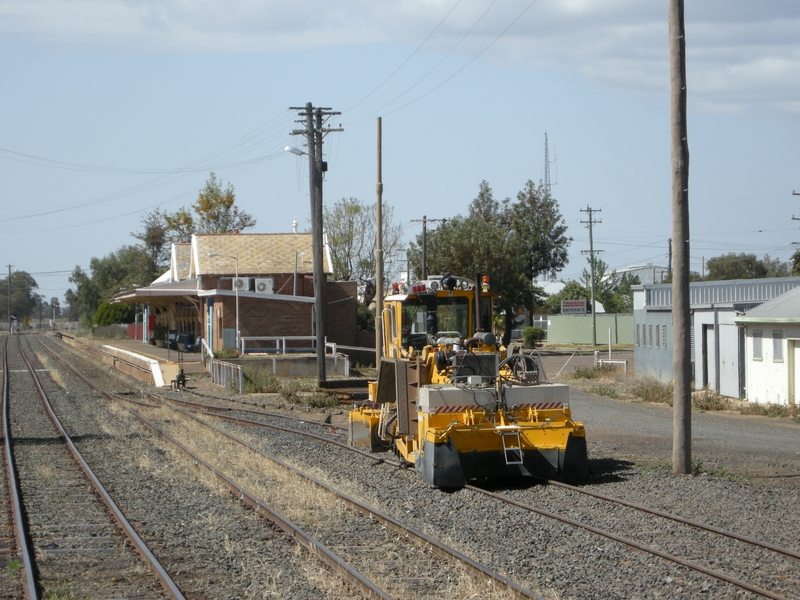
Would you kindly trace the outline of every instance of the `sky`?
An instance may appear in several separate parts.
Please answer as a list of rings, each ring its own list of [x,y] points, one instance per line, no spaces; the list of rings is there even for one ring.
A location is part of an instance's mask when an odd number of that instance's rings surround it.
[[[0,0],[0,263],[32,274],[45,298],[63,298],[72,270],[133,242],[144,212],[191,206],[211,172],[235,188],[237,205],[257,219],[253,232],[290,232],[295,218],[301,231],[310,228],[307,159],[283,151],[286,145],[301,146],[297,107],[309,102],[342,113],[331,117],[324,147],[329,167],[323,187],[326,206],[346,196],[375,202],[377,117],[382,117],[384,204],[391,206],[408,242],[421,232],[421,218],[444,219],[465,213],[484,179],[498,199],[514,198],[528,179],[538,182],[545,175],[545,133],[548,139],[552,190],[572,238],[568,265],[557,277],[566,281],[580,277],[589,247],[586,208],[595,209],[594,246],[612,270],[647,263],[666,267],[671,224],[667,0],[347,0],[227,0]],[[690,230],[691,269],[701,272],[704,260],[732,251],[788,260],[800,239],[800,167],[800,1],[695,0],[686,2]]]

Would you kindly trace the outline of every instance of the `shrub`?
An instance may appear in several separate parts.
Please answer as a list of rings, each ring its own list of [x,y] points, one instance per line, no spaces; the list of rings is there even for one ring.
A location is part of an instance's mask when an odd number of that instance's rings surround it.
[[[593,386],[589,388],[589,392],[596,395],[608,397],[614,399],[618,398],[618,395],[616,389],[609,386],[603,385]]]
[[[748,403],[739,407],[740,414],[747,415],[774,417],[788,417],[792,416],[791,406],[781,405],[769,403],[765,404],[755,403]]]
[[[595,367],[580,366],[576,368],[572,376],[575,379],[595,379],[609,376],[611,374],[616,371],[616,365],[602,364]]]
[[[309,380],[303,381],[304,380],[291,379],[284,383],[280,392],[285,400],[291,403],[297,403],[301,401],[301,393],[306,392],[314,392],[316,389],[316,383]]]
[[[107,300],[98,307],[92,322],[93,325],[106,326],[116,324],[133,323],[135,315],[134,305],[128,304],[110,304]]]
[[[215,358],[222,359],[239,358],[240,354],[236,349],[228,347],[223,347],[214,352]]]
[[[631,393],[635,396],[647,402],[660,403],[664,403],[672,406],[674,389],[672,383],[664,383],[651,377],[641,379],[634,383],[631,389]]]
[[[705,411],[715,411],[730,410],[732,407],[730,400],[712,391],[707,390],[694,395],[692,396],[692,405],[694,409]]]
[[[335,394],[322,393],[318,393],[304,399],[304,403],[313,408],[330,408],[338,406],[338,401]]]
[[[535,348],[537,344],[545,339],[545,331],[540,327],[528,326],[523,332],[523,343],[526,348]]]
[[[282,387],[278,378],[263,370],[259,370],[249,373],[245,373],[245,378],[244,388],[246,393],[276,393],[281,391]]]

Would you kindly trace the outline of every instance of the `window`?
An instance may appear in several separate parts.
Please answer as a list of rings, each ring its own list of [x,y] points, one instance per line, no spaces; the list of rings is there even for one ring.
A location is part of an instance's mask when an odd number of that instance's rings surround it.
[[[660,348],[660,332],[659,327],[657,324],[655,327],[655,346],[656,348]]]
[[[637,347],[640,346],[640,325],[636,323],[635,330],[635,343]]]
[[[652,347],[653,345],[653,326],[651,325],[649,325],[649,347],[653,348]]]
[[[666,325],[662,325],[662,345],[663,349],[667,350],[667,348]]]
[[[778,330],[773,330],[773,361],[778,362],[783,362],[783,344],[782,331]]]
[[[753,344],[752,348],[753,352],[752,360],[762,360],[762,330],[753,330]]]

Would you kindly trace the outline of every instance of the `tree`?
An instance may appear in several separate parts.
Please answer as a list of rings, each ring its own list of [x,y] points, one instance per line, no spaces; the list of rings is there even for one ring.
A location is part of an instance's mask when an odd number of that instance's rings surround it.
[[[226,188],[222,189],[222,183],[212,171],[203,188],[199,190],[197,200],[188,208],[182,207],[173,213],[165,212],[161,213],[166,231],[165,236],[167,243],[189,243],[193,234],[225,234],[243,231],[256,225],[256,220],[249,214],[235,206],[235,195],[233,185],[229,183]],[[138,240],[147,235],[147,214],[143,220],[146,229],[139,235],[134,235]],[[150,212],[151,217],[155,214]]]
[[[93,324],[100,326],[106,326],[125,323],[134,323],[135,309],[133,305],[129,304],[111,304],[105,300],[98,308],[93,318]]]
[[[31,275],[24,271],[16,271],[11,273],[10,280],[11,302],[11,314],[17,317],[21,321],[25,316],[33,318],[37,315],[36,309],[38,308],[39,296],[33,291],[38,289],[38,285]],[[8,304],[9,278],[0,279],[0,310],[7,310]]]
[[[97,310],[103,302],[108,300],[118,292],[140,286],[146,286],[152,281],[151,277],[149,257],[141,246],[124,246],[101,259],[94,257],[90,260],[91,276],[79,267],[75,268],[69,280],[77,287],[69,299],[70,306],[75,308],[81,320],[88,324],[92,321]]]
[[[586,300],[588,307],[590,299],[590,293],[588,289],[579,282],[575,281],[569,281],[561,291],[548,297],[545,303],[548,314],[560,314],[561,310],[561,300]]]
[[[707,273],[706,279],[711,281],[716,280],[749,279],[763,278],[767,276],[768,268],[753,254],[737,253],[729,253],[727,254],[709,259],[706,263]]]
[[[324,220],[331,257],[334,279],[341,281],[357,281],[361,284],[364,303],[368,306],[375,294],[374,280],[375,270],[376,219],[374,206],[351,197],[339,200],[332,207],[324,209]],[[385,257],[390,257],[396,254],[400,248],[402,233],[401,226],[393,224],[393,208],[384,203],[382,207],[382,243]],[[384,274],[387,281],[393,280],[399,271],[391,262],[387,262]]]
[[[166,268],[170,259],[170,245],[168,237],[168,228],[165,218],[165,214],[157,207],[154,211],[145,213],[141,218],[142,230],[138,232],[131,232],[131,236],[140,241],[148,261],[148,269],[150,273],[150,281],[155,280]]]
[[[517,195],[517,200],[512,207],[511,224],[514,234],[513,242],[522,246],[522,252],[525,258],[524,271],[527,277],[532,280],[545,276],[553,277],[568,264],[568,250],[573,238],[566,236],[567,226],[561,214],[557,201],[551,197],[550,193],[541,182],[537,186],[529,179],[523,189]]]
[[[468,276],[478,273],[489,275],[492,289],[498,294],[494,309],[505,316],[504,324],[503,344],[508,345],[517,309],[529,306],[541,295],[541,291],[534,287],[526,271],[529,259],[529,246],[521,242],[512,226],[514,211],[509,199],[495,201],[490,185],[484,180],[480,185],[478,196],[471,202],[467,217],[457,216],[445,223],[429,234],[428,245],[428,263],[430,272],[446,273],[451,272]],[[416,254],[418,255],[422,240],[418,236]]]

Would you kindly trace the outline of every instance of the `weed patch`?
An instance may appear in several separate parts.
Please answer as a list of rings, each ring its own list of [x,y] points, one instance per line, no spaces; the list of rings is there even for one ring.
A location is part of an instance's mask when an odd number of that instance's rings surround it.
[[[271,374],[263,370],[259,370],[254,372],[245,374],[244,389],[245,393],[277,393],[281,391],[282,387],[279,379]]]
[[[608,397],[614,399],[618,398],[618,395],[616,389],[610,386],[604,385],[597,385],[589,388],[589,392],[596,395],[601,396]]]
[[[672,383],[664,383],[654,378],[649,377],[638,379],[631,387],[631,393],[635,396],[647,402],[660,403],[664,403],[672,406],[674,389]]]
[[[714,391],[705,390],[692,395],[692,408],[699,411],[719,411],[730,410],[732,407],[732,402],[728,398],[721,396]]]
[[[738,410],[740,414],[745,415],[764,416],[776,418],[785,418],[794,417],[795,421],[799,422],[796,408],[791,406],[768,403],[764,404],[752,402],[741,405]]]
[[[602,364],[595,367],[578,366],[572,375],[573,379],[596,379],[606,377],[608,377],[618,369],[616,365]]]
[[[284,383],[280,391],[281,396],[288,402],[295,404],[302,402],[301,396],[306,393],[315,392],[316,390],[316,384],[310,380],[303,380],[291,379]]]

